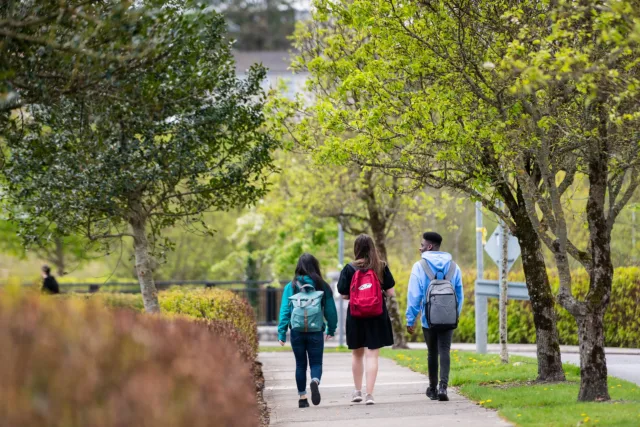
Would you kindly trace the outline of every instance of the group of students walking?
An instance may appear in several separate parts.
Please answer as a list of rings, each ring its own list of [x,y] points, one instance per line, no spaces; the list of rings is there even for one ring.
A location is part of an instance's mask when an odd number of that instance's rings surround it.
[[[373,395],[378,369],[379,349],[394,344],[392,327],[385,302],[386,298],[394,296],[395,280],[385,261],[381,259],[372,238],[365,234],[357,237],[354,244],[354,261],[343,268],[337,284],[337,290],[342,298],[349,301],[346,322],[347,347],[352,351],[352,369],[354,384],[351,402],[364,402],[368,405],[376,404]],[[453,331],[456,327],[464,299],[461,272],[449,253],[440,251],[442,237],[436,232],[423,233],[420,249],[422,259],[413,266],[408,286],[406,319],[408,332],[414,335],[416,319],[421,313],[421,323],[428,350],[429,385],[426,391],[427,397],[433,400],[448,401],[447,390],[450,365],[450,353]],[[296,360],[295,376],[299,398],[298,404],[301,409],[309,407],[307,395],[307,370],[309,366],[311,401],[315,406],[321,403],[320,385],[322,376],[324,343],[333,337],[337,328],[338,316],[331,288],[322,277],[318,260],[312,254],[304,254],[299,258],[293,279],[284,289],[281,306],[278,331],[280,344],[285,345],[287,333],[290,329],[291,346]],[[363,393],[363,377],[366,377],[366,388]]]

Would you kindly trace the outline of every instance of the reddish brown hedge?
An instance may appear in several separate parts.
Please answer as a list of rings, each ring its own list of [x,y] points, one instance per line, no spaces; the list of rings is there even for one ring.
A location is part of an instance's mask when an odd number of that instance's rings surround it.
[[[178,319],[166,320],[125,311],[112,312],[98,305],[74,301],[46,300],[35,296],[19,297],[0,295],[0,421],[0,425],[16,427],[134,427],[256,426],[258,422],[253,380],[248,363],[237,356],[239,349],[224,333],[212,334],[208,328],[199,323]]]

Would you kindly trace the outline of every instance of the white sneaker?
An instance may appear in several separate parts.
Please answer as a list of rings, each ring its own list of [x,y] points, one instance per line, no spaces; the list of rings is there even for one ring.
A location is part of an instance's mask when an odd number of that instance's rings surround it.
[[[363,398],[362,397],[362,392],[358,390],[356,390],[352,393],[352,397],[351,402],[356,403],[362,402]]]
[[[366,397],[366,405],[374,405],[375,403],[375,401],[373,395],[369,394],[367,394]]]

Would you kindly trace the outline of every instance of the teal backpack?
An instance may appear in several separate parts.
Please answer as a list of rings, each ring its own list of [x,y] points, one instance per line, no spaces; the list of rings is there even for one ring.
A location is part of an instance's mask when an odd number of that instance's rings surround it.
[[[291,321],[290,320],[291,329],[301,332],[314,332],[323,331],[324,325],[323,300],[324,296],[324,292],[315,290],[314,286],[308,284],[302,285],[296,280],[292,285],[300,291],[288,298],[292,306]]]

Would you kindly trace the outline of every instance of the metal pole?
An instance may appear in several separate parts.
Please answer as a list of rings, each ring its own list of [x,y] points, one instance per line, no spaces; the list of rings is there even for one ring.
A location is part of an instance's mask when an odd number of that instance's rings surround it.
[[[499,336],[500,344],[500,354],[502,363],[508,363],[507,334],[507,319],[508,271],[508,239],[509,237],[505,222],[501,218],[500,223],[501,228],[500,239],[501,255],[499,269],[499,281],[500,285],[499,306],[499,324],[500,332]],[[500,210],[504,209],[501,201],[499,205]]]
[[[477,353],[485,354],[487,350],[488,320],[487,307],[487,297],[483,296],[479,296],[476,291],[475,300],[475,314],[476,348]],[[476,251],[477,279],[484,279],[483,246],[483,225],[482,206],[481,202],[476,202],[475,206],[476,212]]]
[[[344,335],[346,323],[345,320],[344,300],[341,296],[338,303],[339,317],[339,346],[344,346]],[[342,270],[344,263],[344,231],[342,226],[339,222],[338,227],[338,253],[339,269]]]

